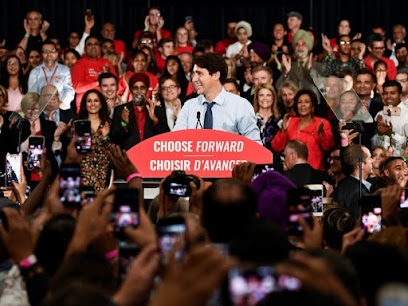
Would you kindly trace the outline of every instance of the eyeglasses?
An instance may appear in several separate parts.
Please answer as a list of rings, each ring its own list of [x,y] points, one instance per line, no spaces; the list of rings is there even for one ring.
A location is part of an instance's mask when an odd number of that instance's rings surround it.
[[[37,108],[29,108],[25,111],[29,112],[27,111],[32,111],[30,112],[34,111],[38,111],[41,109]]]
[[[376,51],[380,51],[385,49],[384,45],[383,47],[373,47],[373,50]]]
[[[18,64],[17,60],[16,62],[8,62],[7,65],[10,66],[18,65]]]
[[[343,41],[343,40],[338,43],[341,45],[345,45],[343,44],[347,45],[351,45],[351,42],[349,41]]]
[[[42,97],[52,99],[55,97],[59,97],[58,96],[57,92],[56,94],[43,94]]]
[[[153,14],[155,13],[150,13],[149,16],[154,17],[160,17],[161,15],[161,13],[157,13]]]
[[[141,40],[141,43],[146,44],[151,44],[152,42],[152,40]]]
[[[327,160],[330,164],[331,161],[335,162],[340,161],[340,156],[331,156],[327,158]]]
[[[57,51],[56,49],[52,49],[50,50],[42,50],[42,52],[46,54],[58,52]]]
[[[172,90],[178,87],[175,85],[171,85],[169,86],[163,86],[162,85],[161,90],[164,91]]]
[[[406,83],[408,81],[408,77],[407,79],[399,79],[401,80],[396,79],[397,83],[398,82]]]

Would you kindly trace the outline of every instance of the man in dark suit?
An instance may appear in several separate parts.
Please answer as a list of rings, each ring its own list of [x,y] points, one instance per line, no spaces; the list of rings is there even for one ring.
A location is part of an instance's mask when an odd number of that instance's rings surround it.
[[[156,106],[155,101],[146,99],[147,94],[150,83],[147,75],[143,73],[136,73],[129,79],[129,87],[133,96],[133,101],[117,107],[115,108],[111,127],[110,136],[111,140],[123,149],[128,150],[135,145],[144,140],[153,136],[170,131],[166,121],[166,116],[165,111],[161,106]]]
[[[360,167],[359,165],[360,147],[356,145],[353,145],[346,148],[342,153],[342,169],[346,176],[346,178],[339,182],[338,186],[335,191],[334,200],[340,205],[345,207],[350,210],[350,211],[354,217],[359,218],[361,214],[361,205],[359,201],[359,171]],[[370,193],[371,185],[370,183],[366,181],[369,175],[372,171],[372,161],[371,154],[367,147],[362,146],[362,196],[366,195]]]
[[[311,167],[309,163],[307,162],[308,158],[308,151],[307,147],[303,141],[297,140],[290,140],[287,144],[284,150],[285,160],[285,164],[288,170],[284,172],[284,175],[290,179],[299,189],[305,185],[310,184],[322,184],[323,181],[327,182],[331,181],[329,177],[326,172],[317,170]]]

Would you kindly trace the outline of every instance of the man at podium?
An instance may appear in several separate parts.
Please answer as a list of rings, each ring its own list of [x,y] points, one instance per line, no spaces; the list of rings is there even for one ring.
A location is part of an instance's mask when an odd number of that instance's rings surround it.
[[[188,129],[212,129],[225,131],[245,136],[261,144],[260,132],[256,124],[255,114],[252,106],[246,99],[228,92],[223,88],[222,84],[226,79],[228,67],[225,61],[220,55],[213,53],[207,53],[195,59],[192,80],[193,84],[200,96],[186,101],[178,117],[173,131]]]

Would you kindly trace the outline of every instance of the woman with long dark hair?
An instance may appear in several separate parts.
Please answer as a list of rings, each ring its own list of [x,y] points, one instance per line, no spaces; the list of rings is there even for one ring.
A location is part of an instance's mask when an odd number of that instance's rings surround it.
[[[168,78],[170,77],[175,78],[180,85],[181,91],[179,98],[183,103],[185,100],[187,95],[191,94],[194,91],[193,88],[186,78],[185,75],[180,59],[176,56],[172,55],[173,56],[168,56],[166,59],[165,66],[165,70],[161,78],[162,79]]]
[[[106,101],[101,92],[97,90],[89,90],[84,95],[81,102],[79,113],[77,119],[85,119],[90,121],[91,125],[91,133],[92,143],[91,152],[87,154],[81,163],[81,172],[83,185],[88,186],[92,186],[97,193],[105,189],[109,184],[109,180],[111,176],[111,166],[106,152],[110,143],[108,133],[109,135],[110,128],[108,108]]]
[[[24,76],[22,67],[19,58],[15,55],[9,55],[4,63],[3,71],[2,76],[2,85],[7,89],[8,95],[8,103],[7,110],[12,111],[20,110],[21,101],[24,96],[27,92],[27,81]]]

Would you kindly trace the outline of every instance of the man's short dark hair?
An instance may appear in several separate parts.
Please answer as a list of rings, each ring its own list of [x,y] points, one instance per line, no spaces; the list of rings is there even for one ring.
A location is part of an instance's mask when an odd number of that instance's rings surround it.
[[[108,39],[107,38],[103,39],[100,43],[101,47],[104,43],[109,42],[113,44],[114,44],[113,40],[112,39]]]
[[[377,82],[376,77],[371,71],[365,68],[361,69],[359,69],[356,74],[356,80],[359,75],[366,75],[366,74],[370,75],[373,81],[373,83],[376,83]]]
[[[176,80],[178,79],[171,76],[165,76],[161,78],[160,79],[160,86],[162,86],[166,81],[170,79],[171,80],[175,82],[177,87],[180,88],[180,84],[178,80]]]
[[[225,80],[223,84],[225,85],[226,84],[233,84],[237,91],[239,92],[239,86],[236,79],[233,78],[229,78]]]
[[[400,83],[398,81],[394,80],[386,80],[383,85],[383,90],[387,87],[394,87],[394,86],[398,88],[398,91],[400,95],[402,92],[402,87]]]
[[[383,163],[383,169],[388,169],[388,168],[391,164],[392,163],[396,160],[400,160],[404,161],[402,157],[398,156],[394,156],[387,158]]]
[[[342,165],[343,173],[347,176],[351,175],[354,171],[354,170],[358,168],[360,152],[361,149],[362,157],[363,162],[368,156],[362,149],[364,146],[361,147],[357,145],[347,147],[343,152],[342,157]]]
[[[408,67],[402,67],[397,69],[397,74],[407,74],[408,76]]]
[[[204,48],[204,50],[211,50],[209,49],[213,48],[213,42],[209,39],[201,39],[197,42],[197,46]]]
[[[372,48],[374,44],[374,42],[379,42],[377,41],[384,42],[383,36],[377,33],[374,33],[368,36],[368,46],[370,46]]]
[[[298,158],[301,158],[307,160],[308,158],[308,149],[306,145],[303,141],[295,139],[296,140],[292,140],[288,141],[287,146],[286,144],[287,148],[288,148],[292,150],[297,154]]]
[[[408,50],[407,44],[405,43],[398,43],[397,45],[396,43],[395,50],[396,51],[400,50],[398,49],[406,48]]]
[[[115,75],[109,72],[105,72],[101,74],[100,74],[98,78],[98,81],[101,86],[102,84],[102,80],[105,79],[114,78],[115,80],[116,85],[118,86],[118,77]]]
[[[340,44],[340,41],[344,38],[346,37],[349,38],[351,37],[348,35],[341,35],[336,38],[336,43],[339,44]]]
[[[100,41],[98,37],[91,35],[89,36],[85,39],[85,45],[86,45],[88,40],[93,38],[94,39],[98,40],[98,43]]]
[[[51,40],[48,39],[44,41],[42,45],[42,46],[47,45],[53,45],[54,47],[55,48],[56,48],[56,44]]]
[[[329,208],[324,211],[322,219],[323,233],[323,237],[325,242],[328,246],[337,250],[341,250],[342,245],[342,241],[343,235],[349,232],[354,229],[357,223],[356,218],[352,215],[348,209],[342,206],[335,206]]]
[[[165,43],[167,43],[172,42],[174,45],[174,40],[170,38],[162,38],[159,42],[158,44],[158,48],[162,48]]]
[[[201,68],[206,69],[209,71],[210,75],[212,75],[218,72],[220,72],[220,81],[222,85],[225,81],[227,76],[228,68],[227,64],[222,56],[218,54],[214,53],[206,53],[194,59],[194,64]]]

